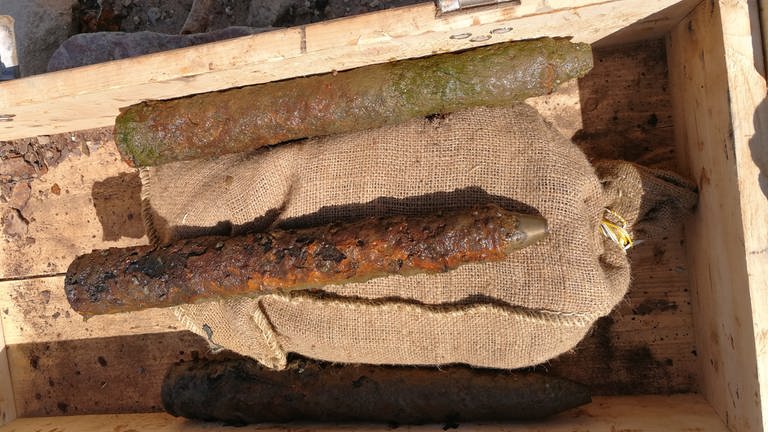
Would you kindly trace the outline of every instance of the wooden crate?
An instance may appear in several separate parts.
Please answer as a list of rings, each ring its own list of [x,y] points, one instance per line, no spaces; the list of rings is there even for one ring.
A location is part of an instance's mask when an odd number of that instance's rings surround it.
[[[30,222],[23,236],[0,235],[0,426],[0,430],[127,431],[215,430],[219,427],[177,419],[159,412],[159,384],[166,367],[176,360],[208,355],[206,343],[181,328],[165,309],[93,318],[85,322],[70,310],[63,293],[63,273],[75,255],[94,249],[147,243],[139,225],[136,173],[121,162],[107,132],[71,132],[112,125],[119,108],[144,100],[168,98],[539,36],[570,36],[595,45],[596,70],[552,95],[530,100],[544,115],[594,157],[621,157],[661,167],[675,167],[698,182],[701,198],[695,214],[666,239],[648,243],[632,250],[633,283],[627,298],[610,317],[601,320],[579,348],[545,366],[554,372],[591,384],[600,395],[590,405],[537,424],[477,425],[477,429],[516,431],[763,431],[768,423],[768,388],[759,384],[768,370],[768,301],[758,297],[768,286],[768,183],[768,114],[757,2],[732,0],[523,0],[521,5],[502,5],[436,17],[433,4],[419,5],[0,83],[0,114],[13,114],[13,121],[0,123],[0,140],[59,133],[81,142],[87,154],[70,156],[31,183],[31,199],[23,213]],[[350,427],[327,425],[320,429],[337,430]],[[461,33],[473,33],[463,40],[450,37]],[[365,426],[370,430],[386,430],[385,426]],[[433,430],[434,426],[407,428]]]

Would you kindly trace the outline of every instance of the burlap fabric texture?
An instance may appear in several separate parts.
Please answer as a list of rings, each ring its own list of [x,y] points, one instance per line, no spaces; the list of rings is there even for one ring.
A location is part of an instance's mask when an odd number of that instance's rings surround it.
[[[153,241],[162,242],[204,234],[234,234],[253,229],[308,226],[374,215],[425,213],[492,202],[511,210],[544,215],[551,231],[547,239],[510,255],[504,262],[469,264],[444,274],[388,277],[311,291],[222,300],[178,307],[174,310],[186,327],[208,339],[213,347],[226,348],[251,357],[272,368],[284,368],[289,351],[327,361],[381,364],[437,365],[458,362],[482,367],[515,368],[538,364],[574,348],[596,319],[609,313],[625,294],[630,282],[630,264],[624,250],[602,234],[599,225],[608,207],[625,218],[635,236],[651,238],[678,221],[680,210],[693,208],[696,198],[694,186],[675,174],[647,169],[625,162],[609,161],[591,165],[581,150],[546,123],[532,107],[521,104],[507,108],[480,108],[369,131],[302,141],[215,159],[170,164],[142,170],[144,218]]]

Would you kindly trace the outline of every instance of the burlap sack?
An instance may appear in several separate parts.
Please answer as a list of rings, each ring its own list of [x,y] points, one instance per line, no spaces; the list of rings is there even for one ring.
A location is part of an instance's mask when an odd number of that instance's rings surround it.
[[[551,127],[527,104],[506,108],[481,108],[375,130],[286,144],[248,154],[231,155],[214,160],[178,163],[142,170],[144,214],[152,240],[159,242],[208,233],[236,234],[245,230],[312,225],[371,215],[420,213],[492,202],[509,209],[543,215],[549,223],[549,238],[513,254],[504,262],[471,264],[445,274],[389,277],[324,289],[188,305],[176,308],[177,316],[189,329],[207,338],[212,346],[228,348],[275,368],[284,368],[288,351],[328,361],[411,365],[457,363],[500,368],[516,368],[541,363],[573,348],[598,317],[605,315],[623,298],[630,281],[629,261],[622,247],[602,235],[600,225],[608,207],[627,220],[636,236],[652,236],[672,222],[676,211],[693,207],[696,198],[693,185],[671,173],[649,170],[626,162],[602,162],[594,168],[580,150]]]

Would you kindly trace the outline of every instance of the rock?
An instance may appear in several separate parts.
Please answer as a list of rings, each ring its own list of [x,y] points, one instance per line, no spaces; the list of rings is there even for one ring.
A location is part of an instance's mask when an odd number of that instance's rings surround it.
[[[159,8],[155,7],[152,7],[147,10],[147,18],[150,24],[155,24],[162,14]]]
[[[15,157],[11,158],[0,160],[0,173],[7,175],[14,179],[19,180],[29,179],[34,177],[36,173],[34,167],[25,161],[25,159],[21,157]]]
[[[29,182],[23,181],[19,181],[13,188],[8,205],[12,208],[23,211],[27,204],[31,196],[31,187]]]
[[[5,210],[2,216],[3,234],[9,238],[14,239],[19,239],[24,237],[28,230],[27,222],[23,219],[17,210],[9,208]]]
[[[36,153],[32,151],[28,151],[24,153],[24,160],[30,164],[34,164],[38,162],[38,157]]]
[[[53,151],[46,149],[44,153],[44,159],[48,164],[48,161],[52,160],[54,155]]]
[[[46,72],[47,61],[56,49],[73,31],[72,21],[72,8],[77,4],[77,0],[0,0],[0,14],[13,16],[15,20],[16,41],[21,75],[27,76]]]
[[[66,159],[70,152],[71,151],[67,148],[62,148],[57,161],[56,162],[56,163],[60,163]]]
[[[12,193],[12,186],[9,182],[6,176],[0,175],[0,203],[7,203],[9,200]]]
[[[295,0],[274,0],[270,1],[256,0],[251,0],[249,8],[248,24],[257,27],[277,25],[275,23],[279,18],[290,14],[286,12],[299,6],[299,1]]]
[[[29,150],[29,143],[25,140],[21,140],[17,143],[16,147],[16,151],[20,154],[26,154]]]
[[[15,147],[12,142],[6,142],[0,142],[0,159],[4,159],[8,157],[8,155],[15,153]]]
[[[54,53],[48,65],[48,72],[147,54],[243,36],[271,30],[270,28],[230,27],[225,29],[206,33],[183,35],[171,35],[145,31],[133,33],[113,32],[83,33],[73,36],[65,41]]]

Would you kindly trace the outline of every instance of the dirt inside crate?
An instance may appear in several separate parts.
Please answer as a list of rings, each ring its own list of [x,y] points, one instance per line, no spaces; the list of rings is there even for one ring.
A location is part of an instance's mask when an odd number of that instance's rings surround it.
[[[663,240],[645,242],[630,251],[633,283],[628,296],[609,316],[601,319],[574,351],[534,368],[588,385],[598,395],[629,394],[661,394],[695,391],[695,350],[692,328],[691,306],[681,226]],[[206,341],[187,332],[174,331],[165,333],[33,343],[10,344],[8,351],[20,416],[156,411],[160,409],[160,383],[167,367],[175,361],[211,356]],[[586,77],[552,95],[530,101],[559,129],[572,138],[592,159],[609,158],[625,159],[654,167],[675,169],[673,132],[664,41],[650,41],[627,46],[600,49],[595,52],[595,68]],[[133,214],[135,222],[140,220],[139,184],[132,170],[75,179],[59,174],[55,186],[47,180],[74,161],[113,160],[116,153],[108,129],[0,143],[0,169],[4,202],[0,204],[4,217],[21,218],[25,228],[5,223],[2,239],[10,257],[3,270],[15,278],[30,275],[30,265],[24,263],[35,249],[35,224],[63,227],[54,213],[42,214],[45,204],[70,191],[71,196],[82,196],[105,216],[93,224],[82,227],[83,234],[98,236],[105,248],[118,240],[141,244],[140,223],[127,223],[123,216],[105,214],[103,209],[120,204],[119,215]],[[50,303],[28,301],[22,322],[3,322],[16,334],[38,334],[48,331],[64,318],[62,309],[55,309],[56,319],[50,315],[58,294],[52,292]],[[40,298],[41,283],[14,282],[8,288],[16,302]],[[73,256],[41,257],[32,258],[47,261],[51,270],[34,274],[56,275],[65,271]],[[26,193],[24,184],[30,185],[32,193]],[[35,329],[33,322],[46,323]],[[105,203],[100,211],[95,202]],[[48,241],[41,236],[37,243]]]

